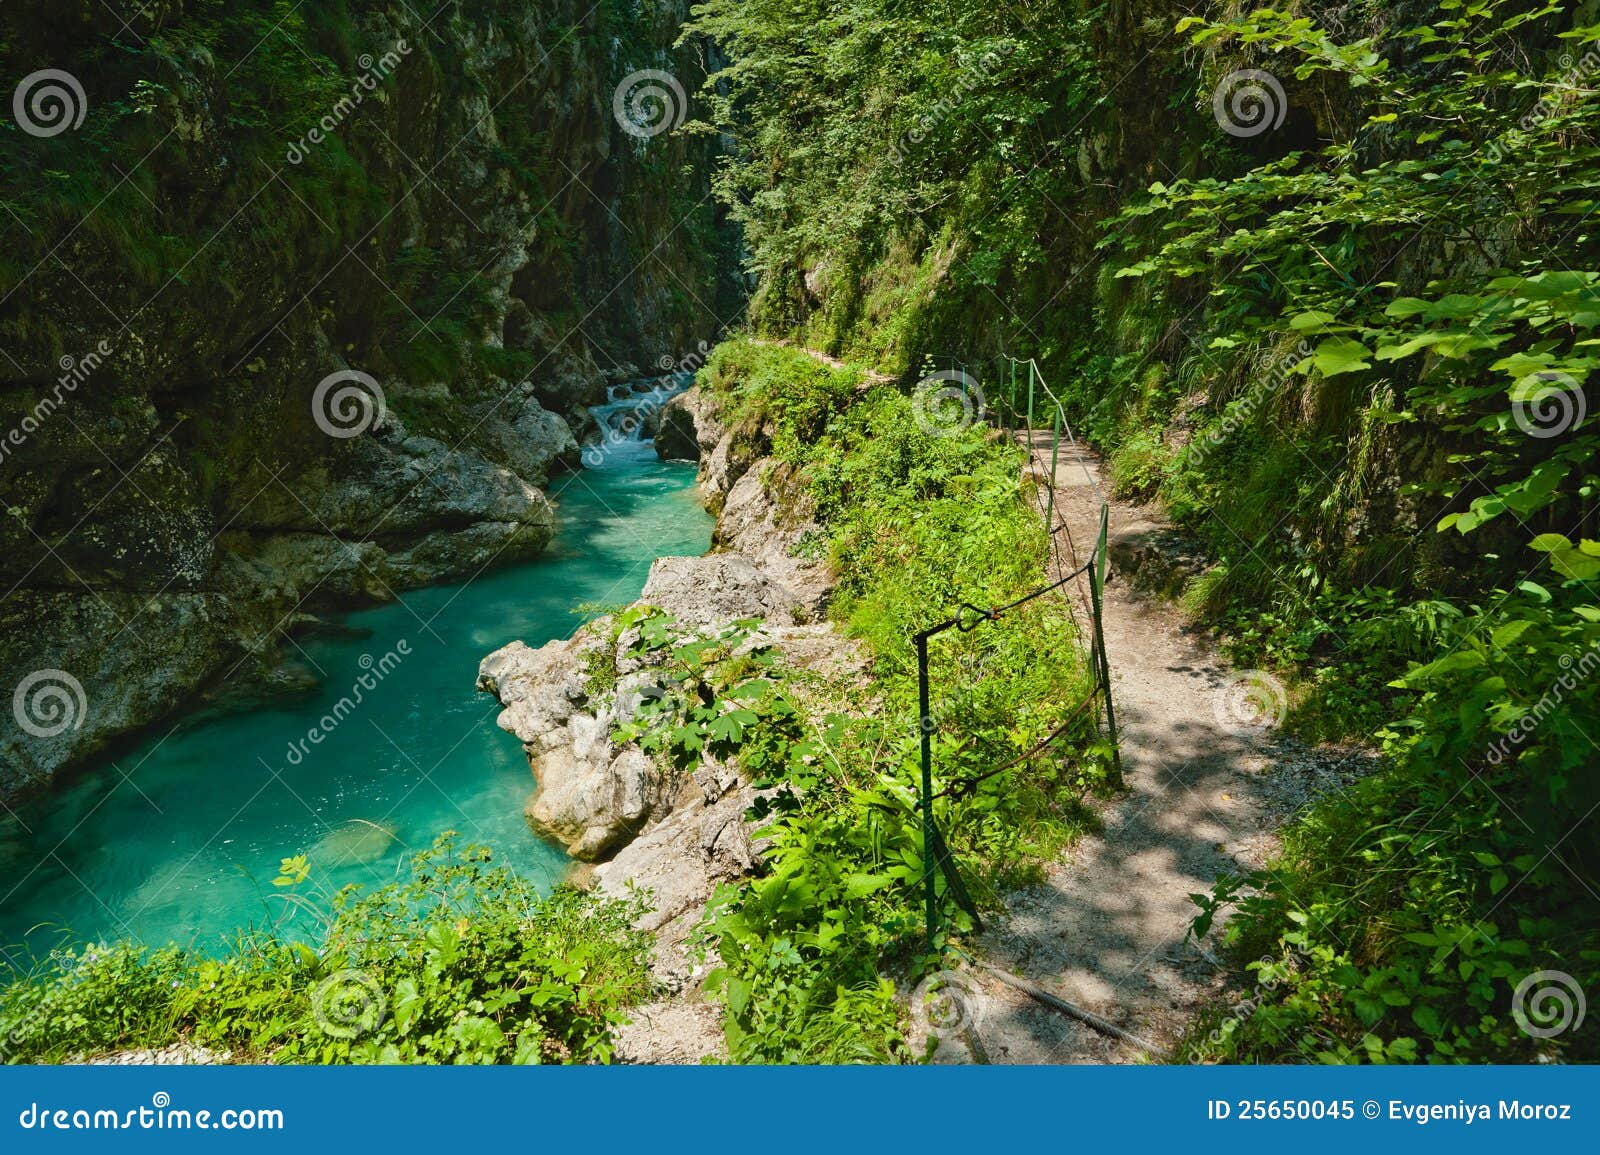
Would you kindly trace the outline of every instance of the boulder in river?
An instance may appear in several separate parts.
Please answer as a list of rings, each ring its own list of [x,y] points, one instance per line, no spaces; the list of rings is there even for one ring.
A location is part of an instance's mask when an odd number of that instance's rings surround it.
[[[325,871],[342,865],[371,863],[382,859],[401,845],[395,827],[391,824],[354,818],[332,829],[314,844],[306,855],[316,868]]]
[[[663,460],[685,460],[698,462],[712,451],[723,438],[724,432],[720,419],[720,406],[697,384],[671,399],[661,408],[653,435],[657,454]]]
[[[598,861],[616,850],[657,814],[666,800],[664,779],[650,758],[636,747],[620,748],[609,736],[616,717],[616,695],[608,703],[592,702],[587,673],[589,657],[608,643],[591,629],[534,650],[519,640],[494,652],[481,662],[477,687],[495,694],[504,706],[497,723],[522,741],[538,786],[524,811],[537,833],[561,845],[579,861]]]

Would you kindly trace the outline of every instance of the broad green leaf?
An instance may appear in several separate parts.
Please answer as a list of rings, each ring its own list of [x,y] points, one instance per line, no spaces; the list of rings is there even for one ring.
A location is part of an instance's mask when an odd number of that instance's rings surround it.
[[[1327,378],[1371,367],[1369,350],[1358,341],[1345,337],[1333,337],[1325,340],[1318,345],[1313,357],[1314,367]]]

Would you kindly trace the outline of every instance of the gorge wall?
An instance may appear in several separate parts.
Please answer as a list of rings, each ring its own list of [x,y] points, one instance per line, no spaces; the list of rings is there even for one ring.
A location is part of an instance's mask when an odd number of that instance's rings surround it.
[[[0,464],[0,684],[17,698],[0,725],[0,798],[41,780],[193,700],[244,691],[272,677],[284,638],[320,612],[535,554],[549,540],[554,512],[540,490],[553,470],[575,464],[588,413],[608,382],[648,373],[715,332],[737,311],[739,286],[726,272],[730,233],[708,192],[715,139],[667,134],[689,109],[668,89],[666,106],[636,99],[641,70],[666,70],[692,95],[710,63],[703,39],[673,47],[688,5],[680,1],[458,0],[421,6],[361,0],[284,7],[268,1],[120,3],[23,1],[0,11],[0,73],[15,90],[14,115],[0,123]]]

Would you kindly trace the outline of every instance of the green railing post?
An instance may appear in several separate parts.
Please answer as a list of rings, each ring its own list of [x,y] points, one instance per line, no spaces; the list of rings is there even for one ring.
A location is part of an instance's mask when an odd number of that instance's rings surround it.
[[[929,954],[936,950],[937,906],[934,873],[936,869],[932,809],[931,736],[933,725],[931,714],[929,681],[928,632],[915,635],[919,675],[921,780],[926,934]]]
[[[1032,437],[1034,426],[1034,379],[1030,368],[1028,387],[1028,429],[1030,453],[1032,452]]]
[[[1109,740],[1111,744],[1113,766],[1112,783],[1120,789],[1123,783],[1119,744],[1111,685],[1111,678],[1104,640],[1102,607],[1104,583],[1107,569],[1107,551],[1109,516],[1109,507],[1102,503],[1101,522],[1090,582],[1092,605],[1095,660],[1105,706]]]
[[[1059,403],[1056,403],[1053,420],[1049,499],[1049,506],[1046,525],[1047,532],[1053,533],[1055,529],[1054,518],[1054,507],[1058,461],[1059,441],[1063,416]],[[1031,369],[1037,374],[1037,368],[1035,364]]]
[[[940,912],[936,872],[944,872],[948,894],[971,918],[974,931],[983,931],[982,919],[960,875],[959,868],[933,816],[932,734],[935,727],[931,707],[929,639],[952,628],[967,632],[981,622],[999,620],[1000,614],[1080,577],[1085,569],[1089,572],[1092,625],[1089,654],[1096,691],[1104,701],[1108,739],[1112,749],[1110,782],[1120,789],[1124,783],[1103,620],[1104,591],[1108,565],[1109,507],[1101,496],[1098,539],[1087,566],[1058,574],[1054,583],[1010,605],[986,611],[964,604],[955,617],[914,634],[919,680],[920,797],[926,937],[930,955],[938,952]],[[1062,431],[1071,435],[1063,404],[1044,381],[1036,360],[1028,359],[1027,435],[1031,462],[1034,449],[1036,391],[1041,389],[1053,405],[1047,531],[1055,532],[1055,489]],[[1013,421],[1018,415],[1016,370],[1021,363],[1008,355],[1009,407]],[[969,611],[978,615],[975,619],[961,616]],[[1097,496],[1100,487],[1090,478]]]

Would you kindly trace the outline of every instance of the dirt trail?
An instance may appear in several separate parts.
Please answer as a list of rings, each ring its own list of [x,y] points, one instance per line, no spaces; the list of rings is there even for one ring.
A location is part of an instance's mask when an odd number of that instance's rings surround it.
[[[1207,891],[1218,875],[1259,865],[1274,846],[1273,832],[1310,796],[1346,783],[1364,768],[1360,751],[1304,748],[1268,729],[1249,726],[1258,716],[1232,688],[1240,678],[1168,603],[1135,594],[1115,560],[1138,554],[1159,525],[1144,511],[1113,501],[1110,515],[1113,567],[1102,614],[1128,792],[1103,811],[1104,833],[1084,839],[1048,871],[1046,883],[1008,896],[1009,915],[975,943],[980,956],[1166,1049],[1198,1007],[1221,986],[1220,968],[1185,939],[1196,909],[1188,894]],[[964,970],[966,1036],[944,1040],[936,1059],[1001,1063],[1136,1062],[1146,1058],[1138,1047],[1108,1037],[1034,1001],[979,969]],[[1057,504],[1077,552],[1085,561],[1098,533],[1101,490],[1110,492],[1094,455],[1063,445],[1056,472]],[[1034,452],[1035,470],[1049,476],[1048,434]]]

